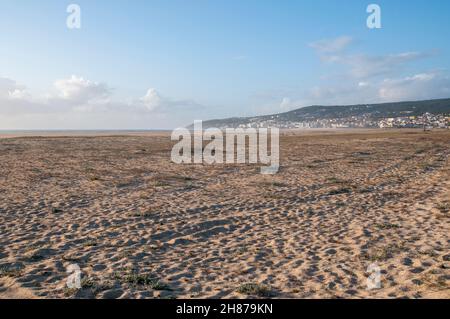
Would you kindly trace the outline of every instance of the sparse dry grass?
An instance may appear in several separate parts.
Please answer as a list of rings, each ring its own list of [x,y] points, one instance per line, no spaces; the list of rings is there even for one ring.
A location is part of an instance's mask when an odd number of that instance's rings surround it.
[[[439,203],[436,205],[436,207],[441,213],[448,213],[450,210],[450,201],[447,201]]]
[[[448,260],[445,244],[448,237],[448,197],[450,132],[438,131],[425,134],[418,131],[359,131],[350,131],[289,133],[281,136],[281,169],[276,176],[262,176],[258,165],[178,165],[170,162],[171,141],[167,135],[95,137],[27,138],[0,140],[1,157],[0,182],[0,278],[22,284],[36,293],[44,292],[48,298],[78,298],[87,292],[99,297],[111,289],[114,296],[135,296],[139,298],[190,298],[296,297],[306,298],[363,297],[381,298],[425,296],[435,288],[420,276],[431,272],[434,283],[443,288],[442,276],[448,275]],[[364,289],[367,265],[375,261],[386,272],[382,278],[393,278],[396,286],[383,281],[383,289],[368,292]],[[84,272],[81,291],[61,288],[66,278],[65,266],[78,263]],[[23,269],[7,266],[22,263]]]
[[[272,295],[272,291],[270,287],[266,285],[254,283],[245,283],[238,287],[237,292],[247,295],[252,296],[266,297],[270,297]]]

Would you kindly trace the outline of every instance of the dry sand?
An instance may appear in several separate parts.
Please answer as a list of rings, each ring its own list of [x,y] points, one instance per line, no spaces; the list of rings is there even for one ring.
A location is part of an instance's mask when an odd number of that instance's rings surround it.
[[[244,298],[250,296],[270,296],[278,298],[400,298],[450,298],[450,211],[450,132],[393,131],[317,132],[301,133],[290,130],[281,139],[281,171],[273,176],[260,175],[257,165],[178,165],[170,162],[171,142],[166,134],[129,134],[125,136],[15,137],[0,140],[0,298]],[[82,289],[66,289],[66,267],[77,263],[83,273]],[[373,262],[381,268],[381,289],[366,290],[367,268]],[[254,287],[241,285],[255,282]]]

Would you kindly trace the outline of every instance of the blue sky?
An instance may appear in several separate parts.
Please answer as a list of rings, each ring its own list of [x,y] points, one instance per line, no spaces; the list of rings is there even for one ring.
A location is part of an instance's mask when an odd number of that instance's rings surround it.
[[[2,0],[0,7],[0,129],[167,128],[188,124],[194,119],[202,119],[275,113],[313,104],[331,104],[364,103],[450,97],[450,44],[448,40],[450,1],[362,1],[358,0],[336,1],[198,0],[125,1],[87,0],[62,1]],[[382,29],[369,29],[366,25],[366,6],[376,2],[381,8]],[[81,29],[68,29],[66,8],[73,2],[81,7]]]

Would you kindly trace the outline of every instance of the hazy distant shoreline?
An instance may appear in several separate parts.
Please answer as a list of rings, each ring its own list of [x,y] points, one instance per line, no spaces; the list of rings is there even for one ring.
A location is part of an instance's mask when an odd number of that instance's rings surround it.
[[[33,137],[96,137],[119,136],[141,136],[170,135],[173,130],[0,130],[0,138],[10,138]],[[391,132],[395,131],[408,132],[418,132],[423,131],[423,129],[415,128],[288,128],[284,129],[280,129],[281,134],[300,134],[298,133],[314,134],[329,133],[333,132],[337,133],[356,132],[362,133],[379,132],[387,131]],[[435,129],[439,131],[444,129]]]
[[[46,137],[87,136],[104,136],[127,135],[151,135],[167,133],[171,132],[171,130],[0,130],[0,138],[27,137]]]

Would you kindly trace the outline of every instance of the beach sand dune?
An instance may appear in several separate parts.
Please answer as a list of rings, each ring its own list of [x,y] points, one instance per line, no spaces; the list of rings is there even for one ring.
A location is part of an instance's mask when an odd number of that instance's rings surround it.
[[[235,298],[258,297],[294,298],[430,298],[450,298],[449,282],[450,276],[450,131],[381,131],[309,132],[286,132],[281,138],[281,170],[274,176],[261,175],[258,165],[178,165],[170,162],[171,141],[169,135],[159,134],[111,136],[15,137],[0,140],[0,298]],[[80,266],[82,289],[68,288],[66,283],[69,265]],[[367,290],[367,279],[374,269],[379,269],[381,287]]]

